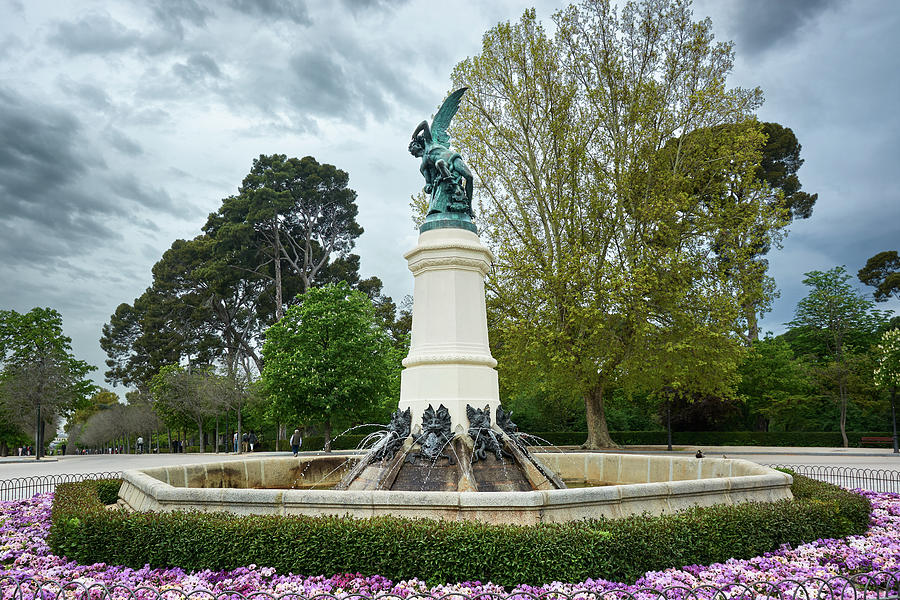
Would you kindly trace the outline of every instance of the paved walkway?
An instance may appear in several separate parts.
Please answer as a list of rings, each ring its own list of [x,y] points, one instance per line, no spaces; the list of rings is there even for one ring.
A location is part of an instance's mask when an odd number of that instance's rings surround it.
[[[166,465],[235,460],[246,457],[289,456],[288,452],[258,452],[253,454],[213,453],[118,455],[102,455],[46,457],[37,462],[33,457],[12,457],[0,458],[0,479],[67,473],[86,473],[124,470]],[[707,457],[718,457],[739,458],[765,464],[824,465],[879,469],[900,470],[900,455],[893,453],[891,448],[846,448],[724,446],[714,447],[679,446],[674,448],[673,453],[693,456],[701,448]],[[670,454],[664,446],[630,446],[612,452]],[[562,451],[579,452],[577,447],[563,447]],[[323,454],[320,452],[307,452],[303,454]],[[352,452],[335,452],[335,454],[349,454]]]

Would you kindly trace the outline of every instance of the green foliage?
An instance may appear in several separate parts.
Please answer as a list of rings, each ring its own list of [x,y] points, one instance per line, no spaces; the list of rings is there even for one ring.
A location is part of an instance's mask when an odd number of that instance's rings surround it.
[[[116,479],[105,479],[103,480],[93,480],[94,487],[96,488],[99,502],[103,505],[107,505],[116,504],[118,497],[118,493],[122,483],[122,480]]]
[[[103,328],[100,343],[107,356],[105,377],[110,383],[148,389],[150,380],[164,366],[188,361],[207,364],[223,353],[225,347],[240,348],[242,339],[234,339],[233,331],[258,332],[257,314],[259,289],[254,289],[255,282],[247,278],[236,277],[223,258],[213,256],[214,246],[202,236],[192,240],[176,240],[153,267],[153,283],[133,304],[121,303]]]
[[[280,422],[320,422],[325,428],[327,449],[333,425],[359,418],[374,407],[383,405],[396,393],[400,364],[399,353],[377,318],[372,302],[365,294],[353,290],[345,283],[310,289],[297,298],[297,305],[288,310],[283,319],[268,329],[263,350],[265,365],[261,379],[262,388],[272,402],[271,409]]]
[[[846,353],[866,349],[874,340],[873,336],[886,321],[886,313],[875,310],[873,303],[848,283],[851,277],[842,265],[827,271],[813,271],[806,273],[803,283],[811,288],[807,296],[799,301],[795,311],[795,318],[787,325],[799,331],[799,337],[795,343],[806,349],[806,353],[825,359],[839,359]]]
[[[801,406],[808,403],[812,394],[812,383],[809,379],[809,373],[795,357],[790,345],[782,338],[765,337],[765,339],[755,342],[739,368],[741,380],[737,390],[746,403],[745,411],[765,423],[764,430],[776,422],[781,429],[801,429],[803,421]]]
[[[175,512],[169,513],[132,513],[104,510],[94,482],[59,485],[54,503],[49,544],[53,551],[80,562],[105,562],[139,568],[148,563],[151,567],[176,566],[186,569],[233,569],[250,563],[277,568],[278,572],[333,573],[357,571],[366,575],[377,574],[396,580],[417,577],[433,583],[473,580],[490,581],[503,585],[557,581],[581,581],[591,577],[631,582],[646,571],[697,563],[704,564],[736,558],[747,558],[777,549],[781,545],[863,533],[867,528],[871,506],[865,498],[830,485],[795,475],[794,500],[696,508],[670,515],[530,526],[490,525],[481,523],[402,519],[386,517],[357,520],[334,517],[239,516],[222,513]]]
[[[802,186],[796,173],[804,161],[799,157],[802,147],[792,130],[777,123],[766,122],[762,124],[766,140],[762,153],[762,159],[756,176],[766,182],[770,190],[777,192],[776,197],[786,211],[789,219],[805,219],[810,217],[818,195],[801,191]]]
[[[876,348],[876,367],[874,371],[874,377],[876,384],[880,387],[896,391],[900,386],[900,329],[886,330],[882,335],[880,344]]]
[[[758,249],[785,220],[781,210],[765,202],[756,174],[766,136],[750,116],[761,101],[761,91],[729,88],[724,84],[733,62],[732,46],[714,42],[709,21],[693,22],[687,2],[630,2],[619,11],[603,1],[570,6],[555,15],[556,32],[546,32],[531,9],[516,23],[501,23],[485,34],[481,53],[458,64],[453,73],[454,86],[470,86],[454,125],[454,136],[478,178],[482,235],[498,257],[487,285],[502,378],[544,378],[546,391],[579,393],[585,403],[590,448],[610,444],[604,414],[604,396],[613,389],[650,390],[666,385],[690,392],[718,393],[730,386],[742,351],[732,332],[742,309],[745,280],[759,277],[751,263]],[[720,201],[729,190],[742,190],[745,202]]]
[[[839,447],[842,442],[841,433],[836,431],[673,431],[673,444],[677,446],[699,446],[705,449],[718,446],[829,447]],[[667,441],[667,431],[620,431],[614,430],[610,433],[623,444],[636,446],[665,445]],[[549,444],[555,446],[579,446],[586,435],[585,431],[547,432],[528,432],[535,437],[535,444]],[[852,447],[860,447],[860,437],[882,437],[891,435],[885,431],[857,431],[848,433]],[[352,440],[346,440],[347,450]],[[550,447],[546,451],[553,451]]]
[[[64,417],[85,405],[97,388],[86,376],[96,368],[83,361],[76,359],[71,350],[71,339],[63,334],[62,316],[51,308],[35,308],[22,315],[14,311],[0,311],[0,422],[7,423],[0,428],[0,443],[13,444],[27,431],[34,433],[37,445],[41,446],[45,425],[53,425],[57,418]]]
[[[836,267],[826,272],[814,271],[807,273],[803,282],[811,288],[807,296],[798,302],[794,320],[787,324],[793,328],[792,343],[803,350],[811,364],[810,371],[824,393],[831,397],[840,409],[839,421],[841,432],[845,431],[850,400],[858,401],[872,398],[872,393],[867,388],[871,385],[872,357],[866,353],[875,340],[875,334],[887,324],[887,313],[873,309],[873,303],[848,283],[851,278],[844,267]],[[844,445],[849,444],[845,435]]]
[[[233,373],[248,359],[259,372],[263,368],[258,352],[264,330],[283,314],[284,300],[314,285],[340,280],[358,284],[359,257],[349,253],[362,230],[356,222],[355,192],[347,187],[348,173],[309,157],[300,159],[274,155],[259,157],[242,183],[239,195],[225,198],[217,212],[210,215],[203,229],[204,233],[190,240],[176,240],[153,267],[153,284],[132,304],[121,304],[103,329],[101,345],[108,356],[106,378],[112,383],[147,388],[150,378],[166,365],[183,363],[210,364],[217,358]]]
[[[333,279],[331,271],[339,274],[338,279],[345,280],[348,273],[357,278],[358,258],[350,253],[358,236],[364,231],[357,223],[356,192],[348,187],[350,175],[332,165],[320,163],[310,156],[300,159],[274,153],[254,159],[250,173],[244,178],[238,195],[226,198],[217,212],[210,215],[203,231],[214,241],[219,251],[231,253],[249,273],[269,281],[274,292],[274,313],[276,321],[282,317],[284,299]]]
[[[881,302],[887,301],[893,296],[900,299],[900,258],[897,251],[885,251],[870,257],[864,267],[858,271],[858,277],[864,284],[875,287],[874,296],[875,300]]]
[[[76,410],[66,423],[65,429],[68,433],[75,424],[82,425],[86,423],[90,417],[100,411],[108,409],[119,404],[119,398],[117,394],[107,389],[102,389],[91,396],[87,404]]]

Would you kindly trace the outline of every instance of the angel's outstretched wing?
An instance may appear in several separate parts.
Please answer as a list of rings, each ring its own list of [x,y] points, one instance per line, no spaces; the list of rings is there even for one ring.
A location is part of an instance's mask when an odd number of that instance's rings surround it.
[[[432,121],[431,130],[431,134],[434,141],[445,146],[449,145],[449,136],[447,130],[452,119],[458,110],[462,96],[467,91],[468,87],[463,87],[451,93],[443,103]]]

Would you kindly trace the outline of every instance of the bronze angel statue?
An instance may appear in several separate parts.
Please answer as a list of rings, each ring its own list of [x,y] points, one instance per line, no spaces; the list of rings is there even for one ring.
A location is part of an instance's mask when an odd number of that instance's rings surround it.
[[[452,93],[443,103],[434,118],[430,127],[427,121],[421,122],[414,131],[409,146],[410,153],[421,160],[420,170],[426,181],[424,191],[431,196],[427,216],[444,213],[461,213],[473,217],[472,207],[473,177],[459,153],[450,150],[448,128],[453,116],[457,113],[462,96],[468,88],[464,87]]]

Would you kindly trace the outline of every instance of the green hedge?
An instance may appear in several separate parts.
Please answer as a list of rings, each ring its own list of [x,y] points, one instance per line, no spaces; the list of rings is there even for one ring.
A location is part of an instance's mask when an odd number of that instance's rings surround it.
[[[765,446],[780,447],[789,446],[812,447],[839,447],[843,445],[840,432],[768,432],[746,431],[717,431],[687,432],[673,431],[673,445],[686,445],[708,447],[728,445],[747,446]],[[623,445],[667,445],[667,433],[663,431],[614,431],[610,433],[614,441]],[[558,446],[583,444],[587,436],[587,432],[539,432],[534,435]],[[847,432],[851,447],[859,447],[861,437],[890,437],[890,432]]]
[[[49,542],[53,551],[82,563],[104,562],[138,568],[148,564],[153,567],[176,566],[186,569],[232,569],[252,563],[276,568],[281,573],[331,574],[345,572],[382,575],[395,580],[417,577],[433,583],[478,580],[508,585],[554,581],[582,581],[590,577],[631,582],[648,570],[753,557],[784,545],[865,532],[871,508],[867,499],[824,483],[795,475],[795,500],[697,508],[671,515],[531,526],[491,525],[481,523],[402,519],[389,517],[358,520],[333,517],[238,516],[224,513],[175,512],[171,513],[132,513],[104,509],[98,491],[105,488],[93,481],[58,485],[54,501]]]
[[[840,432],[781,432],[727,431],[681,432],[675,431],[673,435],[673,444],[709,447],[726,445],[783,447],[788,446],[813,447],[839,447],[843,445]],[[615,442],[624,445],[667,445],[667,435],[666,431],[613,431],[609,433]],[[528,432],[537,439],[535,443],[559,446],[579,446],[587,439],[587,432],[575,432]],[[355,449],[364,439],[365,435],[344,435],[332,441],[332,449],[337,450]],[[850,447],[859,447],[861,437],[891,437],[891,432],[848,432]],[[324,446],[324,436],[311,436],[303,440],[302,450],[321,450]],[[282,449],[289,450],[289,446],[285,441]]]

